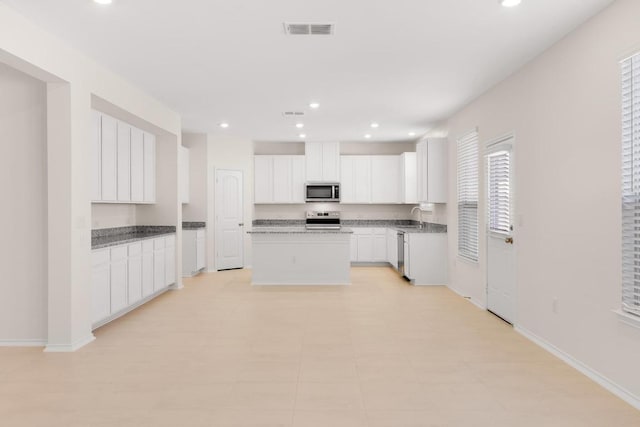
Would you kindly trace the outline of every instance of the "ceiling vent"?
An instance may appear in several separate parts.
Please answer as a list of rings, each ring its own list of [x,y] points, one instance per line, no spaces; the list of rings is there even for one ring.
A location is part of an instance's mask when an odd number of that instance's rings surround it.
[[[298,117],[303,116],[306,114],[302,111],[285,111],[284,113],[283,111],[283,116],[288,117]]]
[[[333,35],[334,31],[334,24],[330,23],[286,23],[285,21],[284,25],[285,33],[288,35]]]

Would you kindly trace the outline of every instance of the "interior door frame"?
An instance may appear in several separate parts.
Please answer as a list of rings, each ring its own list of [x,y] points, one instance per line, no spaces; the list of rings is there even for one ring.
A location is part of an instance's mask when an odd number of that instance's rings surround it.
[[[516,159],[516,134],[512,131],[495,138],[488,140],[484,145],[484,150],[482,154],[482,163],[484,170],[484,195],[485,245],[486,257],[484,257],[485,267],[485,279],[486,309],[493,314],[502,319],[499,315],[494,313],[489,310],[489,240],[491,232],[489,228],[489,206],[488,178],[487,155],[499,150],[500,148],[508,145],[510,149],[510,198],[511,220],[513,228],[511,235],[514,240],[513,246],[514,266],[514,310],[512,322],[512,326],[516,327],[518,315],[517,305],[518,297],[517,266],[517,245],[519,240],[517,235],[518,229],[516,210],[516,197],[517,191],[515,159]],[[506,319],[505,322],[509,323]]]
[[[215,168],[213,176],[214,182],[214,210],[213,215],[214,223],[213,227],[214,233],[214,271],[218,271],[219,264],[218,251],[217,249],[219,244],[218,221],[218,202],[219,198],[218,189],[218,173],[222,171],[235,172],[240,173],[241,178],[240,197],[242,208],[242,221],[244,224],[245,210],[244,189],[245,181],[245,175],[243,170],[239,169],[219,168]],[[245,263],[246,257],[244,245],[244,237],[241,242],[242,258],[242,270],[246,267]]]

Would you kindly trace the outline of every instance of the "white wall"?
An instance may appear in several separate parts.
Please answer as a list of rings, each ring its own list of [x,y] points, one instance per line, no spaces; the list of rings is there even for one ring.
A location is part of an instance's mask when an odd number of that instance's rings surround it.
[[[148,123],[174,135],[174,144],[180,144],[181,119],[179,115],[125,80],[72,48],[23,17],[4,4],[0,2],[0,62],[10,65],[47,83],[47,150],[48,234],[48,351],[71,351],[92,340],[90,313],[90,252],[91,209],[89,185],[90,145],[90,132],[92,95],[96,95]],[[175,244],[180,245],[180,234]]]
[[[379,204],[345,205],[337,203],[308,203],[306,204],[284,204],[280,205],[264,204],[255,205],[255,219],[293,219],[304,220],[306,212],[310,210],[321,210],[340,211],[342,219],[418,219],[409,213],[414,205],[389,205]],[[426,214],[424,214],[422,219],[426,219]]]
[[[253,141],[245,139],[237,139],[218,134],[209,134],[208,139],[208,178],[210,195],[215,192],[215,169],[221,169],[238,170],[243,172],[244,188],[243,194],[245,231],[249,229],[254,213],[253,204]],[[207,263],[210,271],[215,270],[215,197],[209,197],[207,219]],[[244,267],[251,267],[251,240],[250,235],[245,233],[244,238]]]
[[[208,150],[206,134],[182,134],[182,145],[189,149],[190,158],[189,171],[190,182],[189,197],[189,203],[182,205],[183,215],[183,221],[194,221],[199,222],[207,220],[207,194],[208,190],[207,171],[208,162],[207,153]]]
[[[136,217],[136,206],[131,204],[105,204],[95,203],[91,205],[91,217],[92,229],[98,229],[131,226],[137,224]]]
[[[47,203],[46,182],[46,88],[43,83],[0,63],[0,134],[3,140],[0,144],[0,191],[6,204],[0,211],[0,223],[5,225],[0,246],[0,270],[3,276],[0,282],[0,343],[45,343],[47,336],[47,281],[46,248],[47,233],[46,218]]]
[[[621,267],[621,109],[619,60],[640,46],[640,3],[636,0],[618,0],[514,75],[501,83],[456,114],[449,120],[451,183],[455,183],[456,153],[454,139],[478,125],[481,144],[512,131],[515,135],[516,244],[517,256],[517,307],[516,326],[535,335],[608,379],[640,400],[640,370],[637,365],[640,352],[640,330],[621,323],[612,311],[620,307]],[[486,238],[480,231],[480,265],[472,265],[456,259],[457,235],[457,209],[454,202],[448,208],[450,234],[451,287],[485,305],[486,267]],[[485,212],[484,169],[480,168],[481,200],[479,212]],[[558,314],[552,311],[553,298],[558,298]],[[455,185],[450,185],[450,200],[455,200]],[[480,230],[485,230],[485,217],[480,215]]]

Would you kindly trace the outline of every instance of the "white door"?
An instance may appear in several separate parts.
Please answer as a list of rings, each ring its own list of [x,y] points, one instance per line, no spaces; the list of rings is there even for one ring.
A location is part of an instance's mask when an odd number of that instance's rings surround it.
[[[216,170],[215,215],[216,213],[215,226],[216,269],[221,270],[239,268],[243,268],[244,264],[243,242],[244,238],[243,191],[243,178],[242,171],[226,170]]]
[[[516,282],[515,267],[516,257],[513,236],[513,187],[512,183],[513,173],[513,138],[511,137],[489,145],[485,160],[487,175],[487,233],[487,289],[488,309],[492,312],[508,322],[514,324],[516,311]]]

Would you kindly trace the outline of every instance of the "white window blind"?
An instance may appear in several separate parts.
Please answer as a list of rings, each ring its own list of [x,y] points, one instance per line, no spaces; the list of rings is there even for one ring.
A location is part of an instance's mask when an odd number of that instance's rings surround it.
[[[504,234],[510,234],[511,230],[511,200],[510,177],[510,152],[505,150],[492,153],[487,156],[488,200],[489,200],[488,207],[489,212],[488,219],[489,232]]]
[[[640,53],[622,62],[622,242],[623,246],[622,255],[623,282],[622,287],[622,310],[640,317]]]
[[[478,261],[478,144],[478,134],[474,131],[464,136],[458,140],[457,153],[458,202],[458,254],[462,257],[474,261]]]

